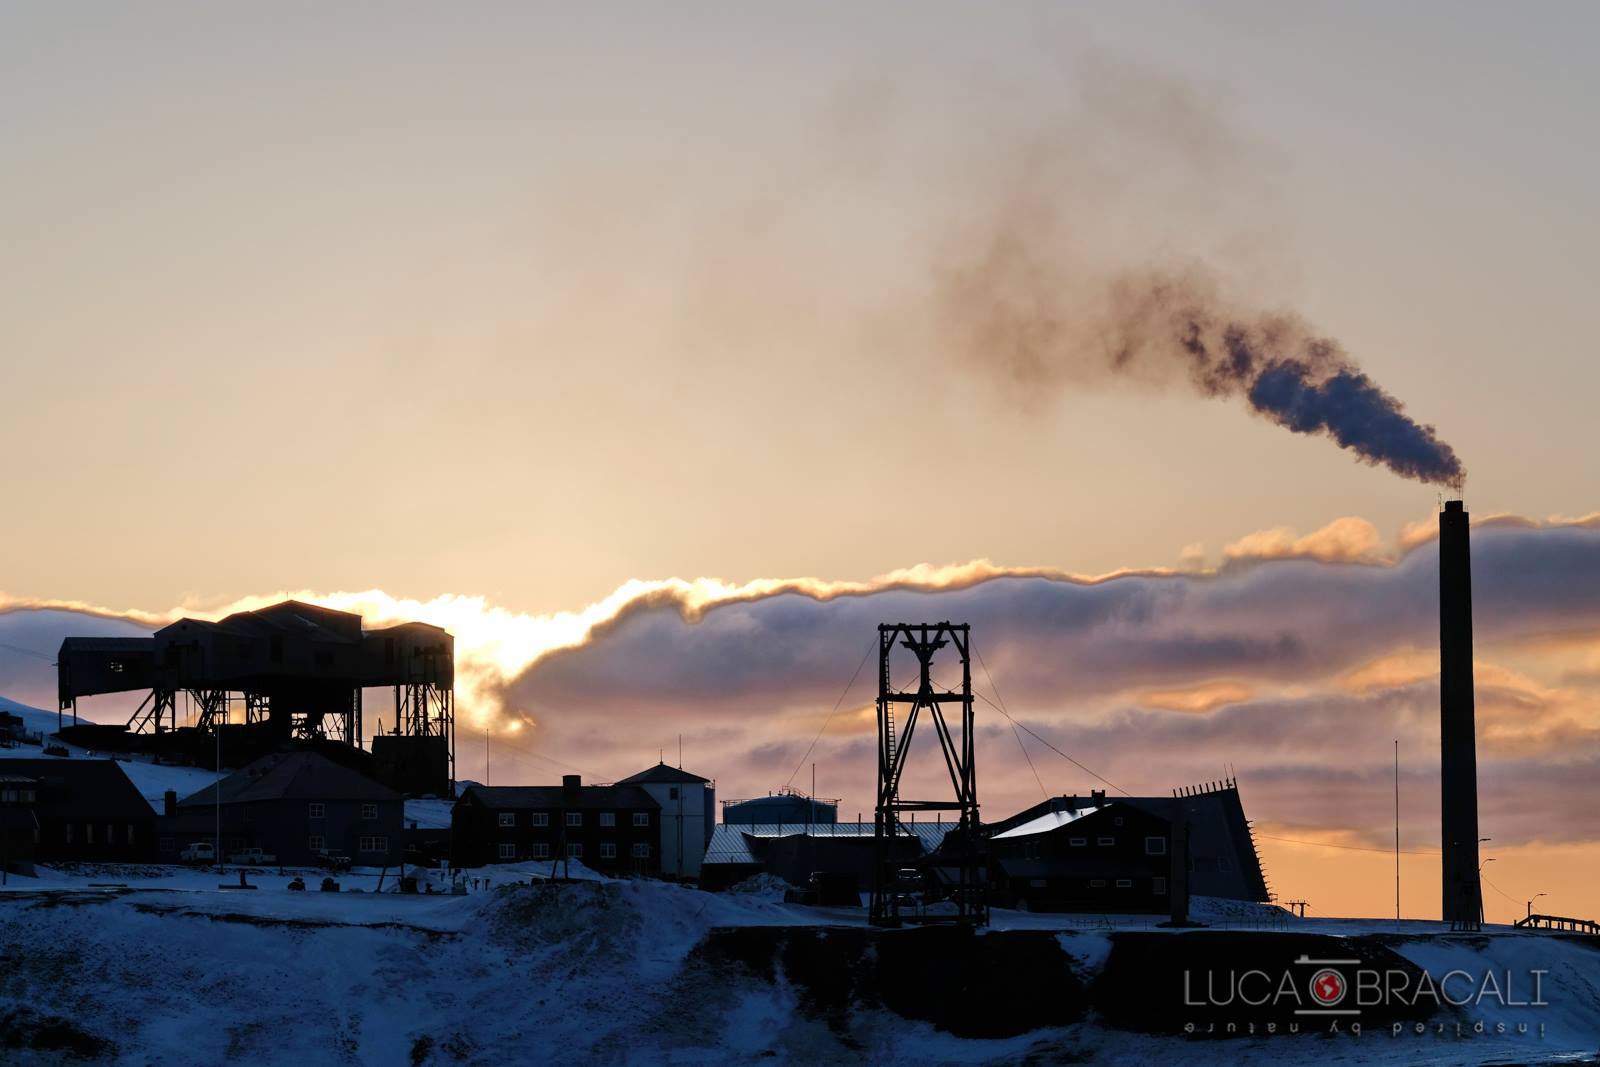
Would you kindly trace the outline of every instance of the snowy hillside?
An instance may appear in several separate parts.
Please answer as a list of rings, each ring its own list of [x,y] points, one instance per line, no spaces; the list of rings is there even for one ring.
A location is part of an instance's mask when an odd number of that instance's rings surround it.
[[[1600,950],[1580,939],[1497,930],[1492,937],[1438,937],[1436,923],[1386,942],[1400,958],[1441,975],[1454,967],[1548,969],[1551,1006],[1535,1013],[1542,1036],[1493,1035],[1495,1022],[1529,1018],[1528,1009],[1486,1013],[1490,1034],[1471,1036],[1472,1018],[1446,1012],[1440,1023],[1466,1022],[1468,1035],[1325,1034],[1197,1040],[1113,1021],[1102,999],[1126,937],[1175,946],[1196,934],[1151,931],[1148,918],[1085,925],[1070,918],[997,912],[994,930],[953,942],[981,954],[1025,961],[1052,954],[1062,961],[1051,979],[969,972],[956,984],[989,1008],[963,1025],[939,1021],[938,969],[892,970],[892,956],[948,939],[944,931],[868,932],[858,909],[818,909],[784,904],[776,890],[715,894],[647,880],[528,885],[540,869],[488,868],[493,888],[461,896],[374,894],[371,874],[348,877],[343,894],[285,892],[286,879],[263,875],[255,892],[221,891],[205,872],[165,872],[123,894],[88,891],[109,871],[51,872],[49,879],[0,894],[0,1044],[8,1064],[61,1063],[68,1048],[119,1064],[397,1064],[618,1063],[946,1063],[1079,1062],[1243,1064],[1348,1062],[1425,1063],[1549,1062],[1594,1050],[1600,1024]],[[1058,1022],[1009,1033],[1029,1012]],[[954,1036],[974,1024],[999,1036]],[[1269,931],[1239,937],[1293,937]]]

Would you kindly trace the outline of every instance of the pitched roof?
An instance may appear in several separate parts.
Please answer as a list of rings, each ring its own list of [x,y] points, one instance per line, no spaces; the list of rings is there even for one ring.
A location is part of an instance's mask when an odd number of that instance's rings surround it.
[[[762,863],[766,843],[777,839],[803,837],[822,839],[875,839],[875,824],[868,822],[817,823],[808,828],[804,823],[764,824],[717,824],[702,863],[710,865]],[[931,853],[941,845],[946,834],[953,830],[956,823],[924,822],[902,824],[902,838],[915,838],[923,853]]]
[[[37,809],[68,818],[97,818],[111,815],[136,819],[153,815],[154,811],[117,761],[106,759],[8,759],[4,765],[6,773],[29,777],[37,782]]]
[[[155,645],[152,637],[117,637],[79,636],[81,637],[64,637],[60,649],[64,652],[88,652],[92,651],[107,652],[141,652],[153,654]]]
[[[400,794],[317,753],[310,752],[265,755],[232,775],[181,800],[180,808],[216,804],[219,788],[222,804],[291,799],[312,801],[329,800],[401,801]]]
[[[1103,805],[1064,810],[1056,810],[1048,811],[1028,821],[1004,831],[994,834],[992,839],[999,840],[1047,833],[1068,825],[1084,817],[1102,810]]]
[[[460,803],[472,800],[491,810],[524,809],[659,809],[659,803],[639,786],[618,784],[611,786],[581,786],[575,797],[562,786],[527,786],[495,787],[475,785],[463,792]]]
[[[709,779],[669,766],[663,762],[646,770],[620,780],[618,784],[667,783],[708,783]]]

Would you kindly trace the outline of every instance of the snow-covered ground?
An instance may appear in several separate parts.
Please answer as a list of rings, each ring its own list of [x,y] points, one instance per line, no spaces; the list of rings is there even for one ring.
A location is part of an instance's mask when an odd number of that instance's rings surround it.
[[[548,864],[506,864],[463,873],[479,882],[463,895],[449,895],[443,872],[424,872],[435,894],[378,893],[375,870],[340,875],[343,893],[291,892],[277,873],[252,875],[255,891],[222,890],[214,873],[170,868],[42,869],[40,879],[12,878],[0,905],[0,1059],[9,1064],[68,1062],[60,1050],[5,1049],[6,1036],[68,1019],[80,1045],[114,1062],[183,1065],[235,1061],[268,1064],[747,1063],[947,1063],[1074,1062],[1243,1064],[1348,1062],[1409,1063],[1562,1062],[1600,1046],[1600,950],[1576,940],[1498,928],[1478,938],[1438,937],[1436,924],[1419,924],[1392,938],[1393,949],[1438,976],[1453,968],[1547,969],[1551,1007],[1542,1012],[1543,1037],[1302,1036],[1208,1041],[1127,1033],[1086,1022],[1002,1039],[963,1039],[879,1008],[856,1010],[845,1024],[817,1015],[800,986],[736,971],[708,971],[694,951],[715,928],[863,926],[862,910],[785,905],[777,885],[718,895],[652,880],[611,880],[574,866],[575,883],[530,885],[548,875]],[[1103,966],[1118,932],[1150,930],[1150,916],[1095,918],[996,911],[992,930],[1051,930],[1087,979]],[[1392,923],[1309,919],[1287,921],[1295,932],[1392,933]],[[1236,912],[1231,905],[1198,901],[1196,911]],[[90,883],[123,882],[124,890],[90,890]]]
[[[451,812],[454,801],[436,798],[407,799],[404,804],[404,817],[408,826],[415,826],[424,829],[445,829],[451,827]]]

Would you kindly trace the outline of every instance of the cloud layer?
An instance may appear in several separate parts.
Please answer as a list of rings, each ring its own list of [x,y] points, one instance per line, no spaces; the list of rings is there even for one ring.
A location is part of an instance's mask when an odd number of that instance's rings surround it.
[[[415,603],[372,593],[309,597],[381,618],[419,617],[449,625],[471,666],[463,695],[462,776],[482,778],[482,723],[494,721],[490,771],[496,781],[546,781],[567,767],[612,780],[676,751],[681,736],[687,767],[717,778],[724,798],[809,782],[814,761],[821,793],[842,797],[849,812],[869,808],[873,782],[872,654],[880,621],[958,620],[973,626],[982,796],[988,813],[1003,815],[1040,797],[1009,716],[1117,786],[1143,794],[1238,773],[1253,817],[1284,832],[1382,844],[1390,819],[1393,741],[1401,741],[1403,798],[1419,842],[1433,826],[1437,787],[1436,548],[1415,535],[1397,557],[1385,553],[1363,521],[1345,518],[1308,537],[1272,530],[1234,542],[1216,571],[1135,571],[1098,578],[985,564],[909,570],[861,584],[779,579],[738,586],[715,582],[633,582],[600,604],[561,616],[522,617],[466,597]],[[1540,523],[1499,518],[1477,526],[1473,543],[1483,821],[1499,842],[1593,839],[1591,822],[1566,800],[1600,768],[1600,529],[1587,520]],[[170,613],[125,618],[15,603],[0,611],[0,693],[48,708],[54,684],[48,656],[65,633],[136,633]],[[1049,792],[1082,791],[1103,784],[1024,733],[1019,736]],[[942,772],[930,748],[910,787],[934,789]]]

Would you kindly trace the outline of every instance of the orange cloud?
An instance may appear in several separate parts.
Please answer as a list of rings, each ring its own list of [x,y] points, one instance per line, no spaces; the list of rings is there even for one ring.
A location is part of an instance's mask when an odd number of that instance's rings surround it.
[[[1138,695],[1137,700],[1145,706],[1165,710],[1188,713],[1203,714],[1225,705],[1241,703],[1252,698],[1255,690],[1245,683],[1232,681],[1216,681],[1180,688],[1145,691]]]
[[[1223,551],[1225,561],[1305,558],[1325,562],[1380,563],[1392,561],[1383,551],[1381,538],[1375,526],[1366,519],[1348,516],[1336,519],[1313,533],[1300,537],[1289,527],[1277,527],[1252,533],[1226,546]]]
[[[1344,674],[1339,680],[1340,686],[1348,692],[1360,694],[1377,690],[1403,687],[1437,675],[1439,670],[1438,654],[1436,650],[1405,649],[1371,660]]]

